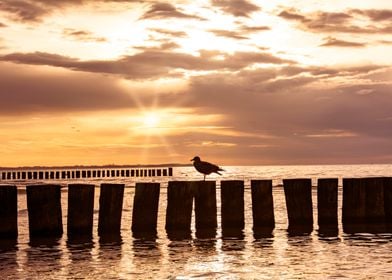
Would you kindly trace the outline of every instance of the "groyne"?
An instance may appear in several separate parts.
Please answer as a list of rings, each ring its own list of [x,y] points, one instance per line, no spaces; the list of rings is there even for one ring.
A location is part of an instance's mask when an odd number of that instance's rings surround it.
[[[246,206],[244,200],[244,180],[222,180],[220,184],[220,204],[217,205],[217,190],[215,181],[168,181],[165,228],[169,238],[190,238],[192,215],[194,210],[196,235],[199,238],[214,238],[217,234],[218,222],[220,222],[221,236],[225,238],[241,237],[245,226],[244,211]],[[378,178],[343,178],[341,225],[344,233],[369,232],[392,232],[392,178],[388,177]],[[60,237],[63,233],[62,210],[60,185],[52,184],[36,184],[26,186],[26,192],[30,238],[41,237]],[[287,232],[292,235],[310,234],[314,230],[312,192],[311,180],[304,178],[283,180],[283,188],[285,197],[288,223]],[[136,238],[157,236],[157,224],[161,184],[157,183],[136,183],[133,204],[131,230]],[[67,234],[69,238],[83,237],[91,237],[93,233],[94,191],[95,186],[90,184],[68,184],[68,207]],[[97,231],[100,238],[120,235],[124,195],[124,184],[111,184],[103,183],[100,187],[98,227]],[[272,236],[275,225],[272,185],[272,180],[251,180],[251,196],[253,224],[254,237]],[[338,213],[338,181],[334,178],[317,180],[317,218],[318,230],[320,234],[336,236],[339,230]],[[17,219],[17,189],[15,185],[0,185],[0,238],[16,238],[18,234]]]

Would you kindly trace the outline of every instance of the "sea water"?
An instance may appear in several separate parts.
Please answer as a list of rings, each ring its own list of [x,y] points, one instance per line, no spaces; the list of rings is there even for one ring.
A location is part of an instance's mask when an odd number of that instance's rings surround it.
[[[61,195],[64,230],[63,237],[55,241],[38,245],[29,244],[25,185],[33,182],[18,181],[18,224],[19,234],[16,246],[11,248],[0,248],[0,279],[202,279],[392,279],[392,234],[344,234],[339,224],[339,235],[332,237],[325,237],[318,235],[316,222],[312,234],[292,237],[287,234],[287,216],[283,191],[281,187],[282,179],[291,178],[311,178],[315,186],[318,178],[338,178],[341,186],[342,178],[384,176],[392,176],[392,165],[327,165],[325,166],[254,166],[224,167],[225,171],[223,176],[214,175],[206,178],[217,182],[218,227],[216,239],[197,239],[193,234],[193,238],[188,240],[169,240],[164,229],[168,178],[138,178],[137,181],[150,181],[161,182],[161,188],[158,218],[158,238],[154,240],[144,240],[134,239],[131,232],[132,208],[135,182],[135,178],[87,179],[79,179],[78,183],[92,183],[98,185],[103,182],[122,183],[126,185],[123,205],[121,239],[111,243],[100,243],[97,232],[99,201],[99,187],[95,193],[94,230],[93,239],[77,244],[68,243],[66,230],[67,212],[67,190],[63,188]],[[225,239],[221,237],[220,224],[220,180],[243,179],[245,183],[245,227],[243,239]],[[276,226],[272,237],[255,239],[252,230],[252,219],[250,189],[251,179],[273,179],[273,194]],[[171,180],[199,180],[203,177],[191,167],[177,167]],[[313,189],[314,220],[317,221],[316,189]],[[339,191],[339,219],[341,219],[341,187]],[[64,186],[71,181],[54,181]]]

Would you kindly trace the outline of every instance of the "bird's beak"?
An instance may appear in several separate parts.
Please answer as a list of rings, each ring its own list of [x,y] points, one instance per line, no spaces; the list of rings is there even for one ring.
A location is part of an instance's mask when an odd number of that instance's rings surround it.
[[[194,159],[189,160],[192,161],[194,161]]]

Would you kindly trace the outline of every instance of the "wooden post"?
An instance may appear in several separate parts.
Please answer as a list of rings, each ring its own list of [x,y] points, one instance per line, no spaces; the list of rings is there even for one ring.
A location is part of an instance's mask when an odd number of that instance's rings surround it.
[[[136,177],[139,177],[139,170],[136,170]]]
[[[360,183],[360,179],[356,178],[343,178],[343,198],[342,213],[342,217],[343,231],[349,233],[358,231],[355,226],[363,228],[366,223],[366,190],[364,185]]]
[[[162,176],[162,170],[160,169],[157,170],[157,175],[158,177]]]
[[[119,235],[121,227],[121,220],[123,200],[124,190],[124,184],[101,184],[100,189],[99,212],[98,229],[98,233],[100,236],[105,235]]]
[[[230,181],[221,181],[221,215],[222,237],[243,237],[243,231],[245,223],[244,220],[244,182],[237,180]]]
[[[171,167],[169,167],[168,172],[168,176],[171,176],[169,177],[173,176],[173,168]]]
[[[44,179],[44,172],[40,171],[39,174],[39,176],[38,176],[40,180]]]
[[[160,191],[160,183],[136,183],[135,190],[132,219],[132,232],[135,237],[152,236],[156,236],[157,232],[157,224],[158,210]]]
[[[167,169],[163,169],[163,176],[166,177],[167,175]]]
[[[251,180],[252,209],[253,219],[253,229],[255,238],[268,237],[272,235],[272,232],[275,227],[274,208],[273,202],[272,187],[272,180]]]
[[[155,177],[156,175],[156,170],[154,168],[152,171],[152,176]]]
[[[131,175],[130,173],[131,177],[135,177],[135,170],[133,169],[131,169]]]
[[[311,179],[284,179],[283,181],[286,204],[287,211],[289,224],[288,229],[289,234],[295,235],[300,234],[309,234],[313,229],[313,220],[312,197],[312,190]]]
[[[87,173],[86,170],[82,170],[82,178],[86,178],[87,177]]]
[[[0,239],[12,239],[18,237],[17,215],[18,217],[17,208],[17,189],[15,185],[0,185]]]
[[[115,177],[115,170],[111,170],[111,177]]]
[[[318,179],[317,194],[318,216],[319,234],[327,234],[336,235],[338,232],[338,179]]]
[[[61,189],[60,185],[29,185],[26,187],[27,201],[28,215],[30,235],[31,238],[38,237],[60,237],[63,232],[61,202]]]
[[[116,177],[120,177],[120,170],[116,170]]]
[[[60,172],[58,171],[56,171],[56,179],[60,179]]]
[[[384,186],[385,178],[362,178],[361,183],[365,185],[366,197],[366,224],[370,225],[371,224],[376,224],[381,225],[385,224],[385,219],[384,196]]]
[[[125,175],[126,177],[130,177],[130,170],[128,169],[126,170],[125,171]]]
[[[192,186],[188,182],[184,181],[169,181],[168,185],[167,194],[166,226],[165,227],[168,235],[170,239],[175,238],[176,235],[178,235],[182,238],[189,238],[191,233],[191,221],[193,201],[193,193]]]
[[[22,172],[22,180],[25,180],[26,178],[26,172]]]
[[[194,192],[195,202],[195,213],[196,235],[197,238],[213,238],[216,236],[217,220],[217,213],[216,190],[216,185],[215,181],[197,181],[193,182],[189,182]]]
[[[92,236],[93,219],[94,207],[94,196],[95,186],[87,184],[68,184],[68,219],[67,228],[68,236],[71,237],[80,235],[87,236]]]

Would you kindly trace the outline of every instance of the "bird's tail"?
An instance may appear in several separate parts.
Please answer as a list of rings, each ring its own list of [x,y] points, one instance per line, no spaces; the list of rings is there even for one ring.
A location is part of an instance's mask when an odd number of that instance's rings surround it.
[[[219,173],[219,171],[226,171],[224,169],[220,168],[214,173],[218,173],[216,174],[221,175],[223,174]]]

